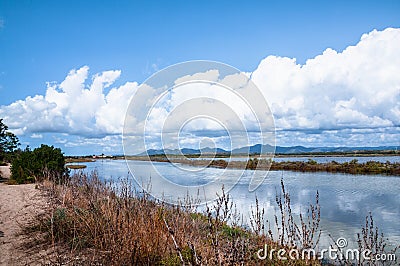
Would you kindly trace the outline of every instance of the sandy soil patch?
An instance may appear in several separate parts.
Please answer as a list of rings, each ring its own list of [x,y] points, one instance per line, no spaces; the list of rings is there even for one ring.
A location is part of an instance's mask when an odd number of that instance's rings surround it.
[[[8,166],[0,166],[0,177],[8,179],[9,177],[10,179],[11,174],[10,169],[10,165],[6,165]]]
[[[0,183],[0,265],[40,265],[40,253],[36,250],[35,254],[29,254],[30,252],[24,248],[23,244],[27,241],[27,237],[22,234],[22,230],[23,226],[28,224],[37,215],[46,209],[46,201],[40,190],[35,188],[36,184],[12,185],[8,185],[4,183]]]

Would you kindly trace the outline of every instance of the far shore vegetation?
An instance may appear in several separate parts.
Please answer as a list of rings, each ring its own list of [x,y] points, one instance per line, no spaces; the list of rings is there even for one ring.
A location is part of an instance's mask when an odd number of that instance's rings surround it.
[[[96,160],[91,158],[85,157],[66,157],[65,162],[68,163],[76,163],[89,162],[93,162]]]
[[[400,162],[384,162],[370,161],[360,164],[356,158],[348,162],[341,163],[334,161],[323,163],[319,163],[311,158],[304,162],[298,161],[290,161],[276,162],[272,160],[261,157],[256,157],[250,158],[246,161],[230,161],[219,158],[210,159],[194,160],[185,156],[178,156],[174,155],[170,156],[164,155],[155,155],[151,156],[133,156],[127,157],[127,159],[134,160],[150,160],[160,162],[180,163],[197,167],[203,167],[226,168],[235,169],[258,170],[270,170],[274,171],[281,170],[308,172],[327,172],[336,173],[359,174],[369,174],[400,175]]]
[[[372,160],[361,164],[356,158],[349,161],[341,163],[334,160],[334,158],[330,161],[325,163],[319,163],[312,158],[323,157],[328,159],[332,157],[368,157],[393,156],[400,156],[396,150],[372,151],[367,151],[347,152],[296,153],[294,154],[273,154],[277,158],[297,158],[295,157],[310,158],[306,161],[287,161],[277,162],[273,160],[266,159],[267,155],[253,154],[249,155],[248,161],[229,161],[230,154],[221,154],[209,155],[213,158],[207,158],[207,155],[203,155],[204,159],[200,159],[201,154],[174,155],[176,154],[168,155],[163,154],[144,156],[146,155],[128,156],[119,155],[115,156],[70,156],[66,157],[66,163],[70,163],[93,162],[100,159],[127,160],[151,161],[177,163],[189,165],[196,167],[207,167],[254,170],[268,170],[277,171],[281,170],[307,172],[324,172],[354,174],[369,174],[400,175],[400,162],[380,162]],[[79,165],[66,165],[71,169],[80,169],[85,167]],[[232,158],[244,157],[248,154],[233,154]]]

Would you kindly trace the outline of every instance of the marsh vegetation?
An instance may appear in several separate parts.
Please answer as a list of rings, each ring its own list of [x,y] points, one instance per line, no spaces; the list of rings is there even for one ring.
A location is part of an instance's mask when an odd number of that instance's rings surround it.
[[[359,174],[379,174],[400,176],[400,162],[388,162],[368,161],[364,163],[360,163],[357,159],[353,159],[349,162],[345,162],[341,163],[334,161],[323,163],[319,163],[311,158],[304,162],[302,161],[286,161],[278,162],[268,159],[251,158],[246,161],[231,161],[224,159],[219,159],[197,160],[188,159],[182,156],[171,156],[156,155],[158,156],[140,157],[132,157],[128,159],[141,160],[148,160],[160,162],[167,162],[183,164],[200,167],[210,167],[235,169],[258,170],[271,170],[275,171],[280,170],[284,170],[306,172],[327,172],[336,173]]]

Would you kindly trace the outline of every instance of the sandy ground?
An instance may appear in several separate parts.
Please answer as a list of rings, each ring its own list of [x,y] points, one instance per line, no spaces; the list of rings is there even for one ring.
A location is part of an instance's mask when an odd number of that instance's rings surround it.
[[[10,165],[6,166],[0,166],[0,177],[7,178],[7,179],[10,178],[11,173],[10,172]]]
[[[0,183],[0,265],[36,265],[41,264],[34,258],[38,256],[30,254],[23,246],[26,241],[26,236],[22,235],[22,227],[30,221],[37,215],[45,210],[46,201],[40,190],[35,188],[35,184],[15,185],[8,185],[4,183]],[[1,167],[2,175],[4,177],[9,177],[9,169],[6,167]]]

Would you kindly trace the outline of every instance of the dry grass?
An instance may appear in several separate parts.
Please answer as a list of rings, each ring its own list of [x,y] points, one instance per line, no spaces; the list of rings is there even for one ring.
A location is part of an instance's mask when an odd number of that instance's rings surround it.
[[[377,256],[381,256],[383,254],[395,254],[400,249],[400,245],[396,246],[389,250],[388,239],[383,236],[385,235],[381,232],[379,232],[379,228],[376,225],[374,228],[374,222],[371,212],[365,219],[365,226],[362,226],[361,233],[357,233],[358,243],[358,247],[360,251],[367,249],[371,251],[370,257],[377,258]],[[359,265],[398,265],[399,260],[393,261],[387,261],[383,262],[379,261],[367,261],[363,259],[359,261]]]
[[[36,224],[29,228],[30,232],[40,231],[45,234],[44,238],[32,240],[36,244],[47,245],[53,248],[54,254],[47,259],[52,263],[123,265],[273,265],[300,265],[319,264],[319,261],[281,261],[276,258],[260,261],[256,256],[256,252],[266,244],[272,248],[307,248],[310,243],[309,228],[304,229],[305,224],[298,225],[297,229],[282,230],[276,239],[260,229],[256,230],[245,229],[241,216],[236,210],[228,194],[222,192],[217,201],[205,207],[203,212],[198,211],[195,200],[188,199],[179,206],[171,206],[153,199],[147,194],[141,191],[135,191],[128,180],[121,180],[118,189],[114,185],[101,182],[94,173],[89,177],[81,173],[73,176],[67,183],[62,185],[47,181],[42,183],[41,187],[52,199],[51,211],[38,219]],[[263,218],[264,212],[258,208],[252,212],[258,220],[259,228],[264,226]],[[289,223],[289,228],[294,227],[294,221],[286,220],[288,210],[282,204],[283,223]],[[296,240],[296,246],[292,245],[292,240]]]
[[[40,186],[53,200],[49,212],[40,216],[34,224],[27,229],[33,236],[40,231],[40,238],[32,238],[32,245],[50,248],[54,252],[47,257],[49,264],[94,265],[245,265],[321,265],[317,259],[305,260],[279,260],[275,254],[272,259],[258,260],[256,252],[266,244],[272,249],[298,250],[300,254],[308,249],[317,247],[320,235],[319,225],[320,221],[319,195],[317,191],[315,204],[309,206],[306,212],[297,219],[292,212],[290,196],[282,180],[280,191],[276,193],[277,213],[272,221],[265,221],[265,211],[261,208],[257,198],[250,214],[250,229],[243,222],[242,216],[236,209],[229,195],[223,191],[213,204],[205,206],[201,212],[198,208],[196,200],[188,198],[178,206],[167,205],[154,199],[144,191],[135,191],[128,179],[119,180],[118,186],[100,181],[95,173],[89,176],[80,173],[73,176],[63,184],[45,181]],[[386,242],[373,225],[373,218],[369,215],[359,237],[359,249],[372,248],[376,253],[385,251]],[[349,261],[336,261],[342,265],[352,265]],[[270,230],[271,223],[276,227],[277,233]]]

